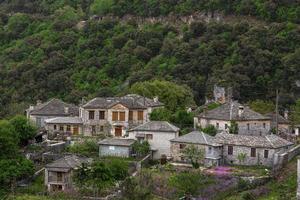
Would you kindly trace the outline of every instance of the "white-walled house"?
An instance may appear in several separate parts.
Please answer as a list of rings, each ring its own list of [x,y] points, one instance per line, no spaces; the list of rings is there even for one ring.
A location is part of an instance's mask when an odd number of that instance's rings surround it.
[[[171,140],[179,136],[179,128],[165,121],[151,121],[136,127],[128,131],[128,137],[129,139],[133,139],[141,141],[147,140],[149,142],[151,149],[153,153],[153,158],[155,159],[159,159],[164,155],[168,157],[172,156],[170,151],[171,145],[170,140]]]
[[[110,135],[114,137],[124,137],[126,131],[132,128],[147,122],[149,121],[149,115],[153,109],[158,108],[163,106],[163,104],[159,102],[157,98],[151,99],[134,94],[130,94],[122,97],[117,97],[95,98],[88,102],[84,105],[80,107],[79,115],[82,119],[83,123],[83,131],[85,135],[91,135],[106,134]]]
[[[216,127],[220,131],[228,131],[232,121],[236,122],[238,126],[238,134],[255,135],[263,135],[270,134],[271,126],[271,121],[270,117],[265,116],[252,110],[247,106],[242,105],[236,101],[230,101],[212,110],[206,111],[203,112],[194,119],[195,127],[207,127],[208,125],[212,125]]]

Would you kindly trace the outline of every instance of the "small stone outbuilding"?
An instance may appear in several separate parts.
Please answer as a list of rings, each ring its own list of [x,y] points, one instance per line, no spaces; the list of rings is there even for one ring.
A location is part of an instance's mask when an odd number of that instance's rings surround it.
[[[91,159],[75,156],[77,155],[70,155],[59,159],[45,166],[45,184],[49,192],[64,191],[66,191],[74,189],[74,186],[72,181],[73,171],[74,169],[82,166],[82,164],[91,162]]]
[[[99,146],[99,156],[106,156],[125,157],[131,157],[133,152],[132,147],[133,143],[134,145],[135,140],[131,139],[112,138],[110,139],[105,139],[98,142]]]

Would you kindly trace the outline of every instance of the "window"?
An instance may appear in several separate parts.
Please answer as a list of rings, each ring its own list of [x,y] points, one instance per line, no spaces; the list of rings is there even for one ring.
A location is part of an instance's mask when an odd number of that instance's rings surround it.
[[[148,140],[152,140],[153,139],[153,135],[151,134],[146,134],[146,139]]]
[[[133,119],[133,111],[129,111],[129,120],[132,121]]]
[[[125,121],[125,112],[119,112],[119,120],[121,121]]]
[[[247,123],[247,130],[250,130],[250,125],[251,124]]]
[[[64,131],[64,126],[61,125],[59,129],[60,131]]]
[[[109,146],[109,150],[115,150],[115,146]]]
[[[96,132],[96,126],[94,125],[90,127],[92,128],[92,134],[95,134]]]
[[[208,147],[208,154],[212,154],[212,147]]]
[[[105,111],[99,111],[99,119],[101,120],[105,119]]]
[[[256,148],[251,148],[251,157],[256,157]]]
[[[62,178],[63,176],[62,172],[57,172],[57,182],[62,182]]]
[[[89,119],[92,119],[90,120],[94,119],[94,116],[95,112],[93,111],[89,111]]]
[[[67,129],[65,130],[70,131],[71,131],[71,126],[69,125],[67,125]]]
[[[139,121],[143,120],[143,111],[138,111],[138,119]]]
[[[103,132],[104,130],[104,126],[100,126],[100,131]]]
[[[228,125],[226,123],[225,125],[225,129],[228,129]]]
[[[266,123],[263,123],[263,128],[266,128]]]
[[[187,146],[184,144],[180,144],[179,147],[181,149],[183,149]]]
[[[228,155],[233,155],[233,146],[228,146]]]
[[[269,151],[268,150],[264,150],[264,158],[268,158]]]
[[[219,129],[219,123],[216,123],[216,128]]]
[[[118,112],[114,112],[116,111],[112,112],[112,121],[118,121]]]
[[[54,125],[54,130],[57,130],[57,125]]]

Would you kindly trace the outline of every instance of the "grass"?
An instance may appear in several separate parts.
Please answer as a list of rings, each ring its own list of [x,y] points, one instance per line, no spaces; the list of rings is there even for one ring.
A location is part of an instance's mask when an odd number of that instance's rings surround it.
[[[268,167],[262,166],[250,166],[236,165],[238,166],[233,166],[233,175],[240,176],[265,176],[269,175],[270,169]]]

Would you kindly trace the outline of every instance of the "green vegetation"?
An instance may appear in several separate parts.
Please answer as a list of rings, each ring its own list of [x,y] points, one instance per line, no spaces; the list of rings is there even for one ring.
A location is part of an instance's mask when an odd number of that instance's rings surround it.
[[[217,134],[217,128],[213,125],[208,125],[204,128],[201,128],[200,126],[200,130],[205,133],[209,135],[214,136]]]
[[[238,134],[238,125],[236,121],[232,120],[231,119],[229,129],[229,133],[234,134]]]
[[[1,149],[0,154],[0,197],[5,194],[5,192],[9,190],[14,193],[16,186],[16,182],[23,179],[28,177],[33,174],[34,170],[33,163],[25,158],[20,152],[20,141],[27,142],[24,138],[29,139],[33,136],[32,132],[34,129],[29,123],[26,119],[24,122],[23,118],[17,117],[10,121],[4,120],[0,121],[0,145]],[[26,135],[21,135],[24,133]]]
[[[207,187],[208,185],[213,183],[213,182],[212,178],[199,172],[182,172],[177,174],[170,177],[169,180],[169,184],[173,187],[177,189],[177,191],[178,197],[182,197],[183,195],[188,196],[193,196],[199,194],[202,188]]]
[[[74,144],[70,146],[68,146],[67,151],[71,153],[78,154],[85,156],[92,157],[98,157],[98,154],[99,148],[96,140],[91,139],[87,139],[80,143],[79,142]]]
[[[201,149],[197,147],[194,145],[190,145],[186,147],[182,150],[182,153],[185,158],[186,159],[190,161],[194,169],[195,168],[199,168],[200,164],[202,164],[202,163],[204,159],[205,153],[204,149]]]
[[[271,101],[255,100],[249,103],[251,109],[253,109],[253,110],[262,114],[266,114],[272,112],[276,111],[275,110],[275,104]]]
[[[142,157],[148,154],[149,152],[150,154],[150,143],[149,145],[148,141],[138,142],[140,141],[135,141],[135,142],[132,147],[134,152],[137,154],[137,157]]]
[[[84,165],[80,168],[75,171],[74,176],[74,180],[77,185],[81,191],[85,193],[88,192],[102,192],[107,189],[113,186],[115,182],[125,179],[128,175],[128,162],[124,161],[120,159],[113,159],[105,161],[96,161],[91,164],[91,166]]]
[[[299,24],[299,5],[296,0],[275,2],[256,0],[242,0],[234,1],[214,0],[196,1],[192,0],[182,1],[140,1],[98,0],[90,1],[84,0],[72,1],[60,0],[50,1],[38,0],[34,1],[28,0],[21,1],[14,0],[0,2],[0,94],[0,117],[7,117],[23,112],[28,105],[39,99],[45,101],[53,96],[76,104],[84,97],[120,95],[130,91],[134,91],[149,97],[158,96],[168,109],[174,112],[187,106],[193,105],[194,100],[198,105],[203,103],[206,96],[210,96],[214,84],[233,87],[233,96],[243,102],[259,99],[266,101],[275,99],[275,87],[280,89],[280,105],[293,104],[299,93],[295,83],[299,76]],[[194,13],[196,11],[202,11],[212,15],[214,11],[235,15],[236,22],[225,23],[195,21],[190,24],[164,20],[158,23],[141,23],[138,17],[171,15],[177,17]],[[103,16],[108,13],[118,16],[133,15],[132,20],[109,19],[95,20],[90,18],[94,13]],[[258,20],[251,24],[239,19],[239,15],[256,16]],[[75,25],[82,20],[86,20],[81,29]]]

